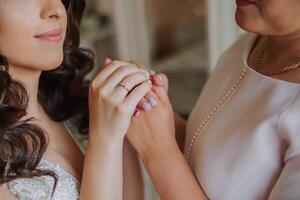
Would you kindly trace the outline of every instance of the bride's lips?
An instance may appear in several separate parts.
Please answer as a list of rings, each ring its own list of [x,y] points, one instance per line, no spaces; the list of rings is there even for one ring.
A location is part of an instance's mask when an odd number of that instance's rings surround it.
[[[61,29],[54,29],[41,34],[35,35],[34,37],[41,40],[52,42],[60,42],[62,40],[63,34],[63,28],[59,28]]]
[[[239,6],[247,6],[256,4],[256,0],[236,0],[236,4]]]

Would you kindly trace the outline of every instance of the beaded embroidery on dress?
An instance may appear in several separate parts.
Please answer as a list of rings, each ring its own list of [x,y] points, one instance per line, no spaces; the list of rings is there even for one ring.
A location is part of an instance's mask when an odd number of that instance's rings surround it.
[[[52,171],[56,173],[58,177],[57,185],[52,197],[51,199],[52,192],[54,185],[54,179],[50,176],[45,176],[23,179],[17,179],[12,181],[8,183],[8,187],[11,192],[20,200],[79,200],[80,183],[77,179],[58,165],[54,163],[47,160],[42,159],[37,168],[39,169]],[[87,141],[87,136],[80,134],[74,122],[69,120],[64,122],[65,127],[75,142],[82,152],[84,152]]]
[[[79,199],[79,193],[80,185],[79,181],[70,174],[64,170],[58,165],[46,160],[42,160],[37,168],[45,170],[50,170],[56,173],[58,177],[58,180],[56,188],[52,197],[52,192],[54,184],[54,179],[49,176],[45,176],[30,178],[17,179],[8,183],[8,186],[11,192],[20,200],[51,200],[49,199],[56,200],[75,200]]]

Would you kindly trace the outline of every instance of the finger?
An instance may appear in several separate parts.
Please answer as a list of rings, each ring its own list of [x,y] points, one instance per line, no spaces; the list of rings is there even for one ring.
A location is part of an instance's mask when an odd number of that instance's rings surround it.
[[[164,104],[164,105],[168,105],[170,104],[170,100],[169,99],[168,94],[164,88],[162,87],[156,86],[154,86],[153,85],[152,90],[157,96],[158,100]]]
[[[115,89],[113,93],[112,98],[115,98],[120,101],[123,101],[126,96],[136,87],[142,83],[148,80],[150,81],[149,77],[147,76],[142,72],[138,72],[138,73],[131,74],[122,79],[121,81],[116,79],[112,81],[115,81],[111,84],[115,84]],[[109,85],[108,87],[113,87],[113,85]],[[120,82],[123,84],[121,87]]]
[[[109,58],[106,58],[104,62],[104,67],[105,67],[111,63],[113,61]]]
[[[126,106],[130,108],[133,108],[132,111],[133,109],[132,113],[133,113],[138,104],[143,98],[151,89],[152,85],[151,81],[146,81],[144,82],[135,88],[133,90],[125,99],[123,103]]]
[[[126,85],[127,89],[131,90],[130,91],[136,86],[140,84],[145,81],[149,80],[150,82],[150,78],[149,74],[146,74],[142,71],[132,74],[127,75],[125,78],[123,78],[121,82],[125,85]]]
[[[96,85],[100,85],[101,84],[119,68],[123,66],[136,66],[134,67],[138,68],[137,66],[130,64],[126,62],[118,61],[112,61],[112,62],[102,69],[96,76],[93,81]]]
[[[131,63],[146,71],[150,73],[151,76],[153,76],[157,73],[155,71],[151,70],[151,68],[139,63],[138,63],[134,61],[128,61]]]
[[[136,109],[135,110],[133,115],[136,117],[140,115],[140,110]]]
[[[97,77],[103,70],[103,68],[106,68],[110,63],[111,65],[112,61],[110,58],[106,58],[103,65],[98,72],[97,72],[95,77]]]
[[[140,68],[146,71],[151,75],[149,76],[153,76],[157,73],[156,72],[147,67],[142,67]]]
[[[101,82],[97,83],[99,87],[102,87],[103,89],[103,91],[105,91],[108,93],[112,92],[117,85],[127,76],[131,74],[137,73],[140,72],[140,69],[134,66],[122,66],[118,68],[106,79]]]
[[[138,103],[137,108],[137,109],[142,110],[144,110],[142,103],[146,101],[147,101],[145,97]]]
[[[144,98],[140,101],[137,107],[139,109],[143,111],[151,110],[149,108],[149,107],[153,108],[154,107],[159,103],[159,101],[157,96],[153,91],[149,91],[151,92],[148,92]]]
[[[149,74],[149,76],[152,76],[156,74],[154,71],[147,67],[142,65],[136,64],[138,63],[130,62],[131,63],[138,67],[142,70],[147,74]]]
[[[169,86],[168,79],[166,75],[161,73],[159,74],[157,74],[152,77],[153,85],[157,86],[164,87],[167,92],[169,88]]]
[[[152,107],[155,107],[159,102],[159,100],[156,94],[152,91],[150,91],[145,97],[145,98],[147,101],[148,102],[149,102]]]
[[[137,66],[144,70],[148,72],[150,75],[151,76],[153,76],[157,73],[155,71],[151,70],[151,68],[144,66]]]
[[[131,63],[139,67],[140,68],[146,68],[145,65],[142,64],[135,61],[129,61],[129,63]]]
[[[138,104],[138,108],[143,111],[146,111],[151,110],[152,106],[150,102],[148,102],[144,97]]]

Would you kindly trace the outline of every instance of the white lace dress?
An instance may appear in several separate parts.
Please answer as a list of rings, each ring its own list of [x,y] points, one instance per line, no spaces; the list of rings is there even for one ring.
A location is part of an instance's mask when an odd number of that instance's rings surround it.
[[[57,186],[53,192],[54,182],[53,177],[49,176],[45,176],[30,178],[17,179],[8,183],[7,185],[12,194],[17,197],[18,200],[79,200],[80,182],[76,178],[62,168],[57,164],[44,159],[42,159],[38,166],[38,169],[54,171],[58,177]],[[70,121],[64,123],[68,131],[76,143],[83,153],[86,146],[87,141],[87,137],[82,135],[78,134],[78,130],[74,127]]]
[[[17,179],[8,183],[8,187],[13,194],[20,200],[51,200],[49,199],[56,200],[75,200],[79,199],[79,193],[80,185],[79,181],[70,174],[64,170],[58,165],[46,160],[42,160],[37,168],[45,170],[50,170],[56,173],[58,177],[57,185],[55,190],[53,191],[54,182],[53,178],[49,176],[45,176],[32,178]]]

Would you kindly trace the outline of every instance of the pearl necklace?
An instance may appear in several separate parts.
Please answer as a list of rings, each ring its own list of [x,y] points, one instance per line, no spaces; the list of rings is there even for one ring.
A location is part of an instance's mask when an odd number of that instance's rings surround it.
[[[185,156],[188,163],[190,164],[190,160],[193,148],[197,138],[206,126],[213,118],[216,114],[222,107],[230,98],[234,93],[247,75],[248,71],[245,67],[242,73],[241,73],[239,78],[235,81],[230,89],[222,96],[220,100],[207,115],[202,121],[192,136],[192,137],[187,148],[186,154]]]

